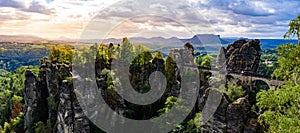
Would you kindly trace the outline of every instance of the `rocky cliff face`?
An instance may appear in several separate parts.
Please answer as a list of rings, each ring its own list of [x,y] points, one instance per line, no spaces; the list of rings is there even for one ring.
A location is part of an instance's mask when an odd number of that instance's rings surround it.
[[[68,132],[89,132],[89,120],[85,116],[79,105],[72,85],[72,81],[67,78],[71,76],[71,67],[65,64],[51,63],[47,58],[41,59],[41,65],[39,75],[35,76],[30,70],[27,70],[25,74],[26,79],[25,84],[24,94],[25,106],[24,110],[25,114],[25,127],[28,132],[31,132],[34,126],[34,124],[40,121],[41,122],[47,123],[47,120],[50,120],[52,132],[61,132],[59,133]]]
[[[58,123],[57,128],[58,132],[78,132],[82,133],[89,132],[89,122],[87,118],[85,116],[76,98],[76,96],[71,82],[67,80],[63,80],[63,81],[60,94],[60,101],[58,106],[58,110],[57,119]]]
[[[25,106],[24,110],[25,122],[25,126],[28,132],[33,128],[33,124],[39,121],[46,123],[49,119],[53,132],[92,132],[92,126],[88,119],[84,114],[77,100],[72,81],[71,65],[52,62],[46,58],[41,60],[40,70],[38,77],[28,70],[25,74],[26,78],[24,93]],[[231,132],[235,133],[246,132],[261,132],[257,119],[257,114],[251,110],[251,105],[247,98],[241,98],[235,101],[231,101],[226,94],[216,89],[209,88],[210,85],[206,82],[209,72],[200,70],[201,88],[199,94],[199,99],[197,105],[191,114],[191,116],[199,111],[202,111],[210,93],[215,93],[222,94],[221,102],[217,108],[216,112],[202,125],[202,132]],[[244,71],[257,72],[260,56],[259,52],[260,50],[259,40],[255,40],[247,41],[241,40],[233,43],[226,48],[222,48],[220,52],[224,54],[225,59],[219,60],[219,65],[231,71],[238,72]],[[96,77],[98,88],[106,102],[114,110],[118,113],[118,108],[132,107],[132,112],[126,112],[130,115],[138,116],[142,118],[144,111],[148,110],[147,114],[156,114],[154,107],[157,109],[162,108],[162,106],[151,106],[142,107],[128,103],[109,88],[108,83],[109,76],[108,72],[104,73],[103,69],[110,70],[110,65],[100,61],[95,63]],[[183,50],[174,49],[172,58],[183,66],[176,66],[173,75],[174,79],[173,86],[167,94],[167,96],[177,96],[181,93],[180,90],[181,85],[180,67],[193,68],[193,60],[179,55],[191,56],[194,49],[187,49],[191,51],[185,54]],[[148,85],[148,79],[152,71],[160,71],[164,73],[166,65],[163,59],[153,59],[151,63],[140,68],[134,69],[135,73],[131,75],[131,81],[136,85],[139,90],[141,86]],[[165,101],[161,100],[157,103],[163,105]]]
[[[216,94],[221,94],[218,96],[221,96],[221,101],[215,112],[214,112],[212,116],[208,116],[204,114],[203,115],[202,129],[201,129],[203,133],[216,133],[214,132],[221,133],[258,133],[263,132],[262,128],[260,126],[257,121],[257,115],[255,112],[251,111],[251,106],[246,98],[239,98],[239,99],[235,101],[231,101],[226,94],[219,90],[214,88],[208,88],[203,96],[200,100],[200,110],[203,110],[204,105],[206,102],[209,94],[215,93]],[[209,108],[211,107],[207,106],[205,106]]]
[[[256,39],[257,40],[240,40],[236,41],[232,44],[228,45],[229,46],[225,49],[226,48],[221,48],[220,53],[225,54],[225,63],[223,59],[219,61],[221,65],[221,66],[225,67],[227,71],[232,72],[240,72],[244,71],[249,72],[257,72],[258,66],[259,68],[260,54],[260,50],[261,52],[260,45],[260,41]]]
[[[209,95],[216,94],[221,97],[221,102],[212,116],[202,116],[206,118],[202,124],[201,131],[205,133],[217,132],[224,133],[250,133],[263,132],[262,128],[259,124],[257,120],[258,114],[250,108],[255,104],[255,96],[257,92],[253,92],[250,88],[249,84],[238,82],[238,79],[235,79],[237,83],[243,87],[244,93],[244,97],[239,98],[235,101],[231,101],[231,100],[222,90],[211,87],[215,84],[214,78],[210,78],[209,83],[202,91],[204,91],[203,96],[199,95],[199,104],[198,106],[200,111],[203,111],[204,107],[208,99]],[[231,44],[226,48],[222,47],[220,50],[220,54],[217,61],[217,67],[222,70],[226,70],[230,73],[231,72],[239,73],[244,72],[256,73],[259,65],[260,57],[260,40],[239,40]],[[226,79],[226,84],[232,80]],[[210,108],[215,108],[213,107],[206,106]],[[201,114],[205,115],[205,113]],[[216,85],[219,86],[220,84]]]
[[[26,78],[25,83],[24,98],[25,102],[24,119],[25,123],[25,127],[30,127],[31,122],[33,122],[33,115],[34,109],[36,109],[37,105],[37,98],[36,83],[37,85],[36,76],[29,70],[25,72],[25,76]]]

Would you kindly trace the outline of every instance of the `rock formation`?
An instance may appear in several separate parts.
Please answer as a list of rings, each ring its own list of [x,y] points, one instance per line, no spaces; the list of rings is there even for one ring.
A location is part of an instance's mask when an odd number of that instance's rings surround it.
[[[31,127],[31,123],[33,120],[33,113],[35,108],[36,110],[37,105],[36,82],[36,77],[33,73],[32,71],[28,70],[25,73],[26,80],[25,81],[24,99],[25,103],[24,118],[25,123],[24,123],[26,128],[30,128]]]
[[[25,83],[24,94],[25,105],[24,109],[25,115],[25,127],[27,131],[32,132],[32,129],[35,123],[39,122],[47,123],[47,120],[50,120],[52,132],[83,132],[81,133],[89,132],[89,120],[84,116],[83,112],[80,107],[75,95],[73,86],[72,85],[72,81],[68,80],[64,80],[71,76],[71,67],[65,64],[61,64],[50,62],[47,58],[41,59],[41,65],[39,75],[35,76],[30,70],[27,70],[25,74],[26,79]]]
[[[257,94],[254,92],[250,92],[249,85],[241,82],[238,83],[243,87],[246,96],[240,98],[235,101],[231,101],[231,99],[223,91],[216,89],[212,87],[216,82],[210,80],[215,80],[216,77],[212,77],[207,81],[209,85],[205,88],[204,86],[200,91],[198,105],[200,111],[203,111],[204,107],[206,104],[209,95],[216,94],[220,94],[221,101],[216,110],[211,117],[209,116],[203,116],[205,121],[202,126],[201,132],[206,133],[216,132],[245,133],[264,132],[257,120],[258,115],[255,111],[251,110],[251,106],[254,105],[253,98],[255,99],[255,96],[249,96]],[[222,47],[220,50],[220,54],[217,61],[217,68],[224,71],[238,73],[247,72],[252,73],[256,73],[259,65],[260,57],[260,40],[239,40],[231,44],[226,48]],[[230,80],[226,80],[226,82],[230,82]],[[204,112],[202,115],[206,115]]]
[[[76,98],[76,97],[72,84],[70,81],[64,80],[63,81],[60,94],[60,101],[58,107],[58,113],[57,117],[58,125],[57,130],[58,128],[58,132],[75,132],[85,133],[90,131],[89,128],[89,122],[85,115],[84,114]]]
[[[226,48],[221,48],[221,52],[219,53],[224,53],[225,55],[225,62],[222,60],[219,61],[220,65],[227,68],[225,69],[230,72],[243,72],[241,71],[249,72],[253,72],[253,73],[257,72],[258,66],[259,68],[260,54],[260,50],[261,52],[260,45],[260,41],[256,39],[257,40],[240,40],[236,41],[232,44],[228,45],[229,46],[225,49]]]
[[[257,115],[255,112],[251,111],[251,106],[246,98],[240,98],[237,100],[232,102],[228,97],[226,94],[219,90],[214,88],[208,88],[199,103],[200,103],[200,110],[203,110],[204,105],[207,100],[209,94],[214,93],[222,94],[221,95],[221,101],[219,105],[216,110],[211,117],[209,116],[204,116],[205,114],[202,115],[203,119],[208,119],[208,120],[202,123],[202,132],[205,133],[226,133],[224,132],[233,133],[256,133],[263,132],[262,128],[259,125],[257,121]]]
[[[64,64],[52,62],[46,58],[41,60],[41,65],[39,75],[35,76],[30,70],[26,71],[25,76],[26,77],[24,93],[25,109],[24,107],[25,126],[28,132],[34,126],[33,124],[40,121],[46,124],[49,119],[54,132],[92,132],[92,124],[84,114],[77,100],[72,81],[72,75],[71,71],[72,67],[68,64]],[[246,132],[262,132],[257,121],[257,114],[251,110],[251,104],[247,98],[240,98],[235,101],[231,101],[226,94],[216,89],[209,88],[210,86],[207,77],[211,73],[200,70],[200,75],[201,85],[200,92],[189,91],[195,94],[199,94],[197,105],[191,114],[191,116],[196,113],[203,110],[209,94],[214,93],[222,94],[221,98],[221,102],[213,114],[202,126],[202,132],[231,132],[235,133]],[[221,52],[225,58],[221,58],[218,62],[220,68],[224,68],[232,72],[239,72],[244,71],[253,72],[257,71],[260,58],[260,44],[259,40],[252,40],[248,41],[240,40],[229,45],[226,49],[221,47]],[[134,117],[143,117],[143,113],[140,109],[148,110],[147,114],[155,114],[160,107],[150,106],[143,107],[132,104],[123,99],[113,91],[113,86],[109,86],[108,81],[111,78],[108,73],[102,73],[104,69],[111,70],[110,63],[107,64],[101,61],[95,63],[96,78],[98,87],[107,104],[116,112],[123,112],[125,108],[130,107],[134,108],[126,113],[128,114],[132,113]],[[192,55],[194,51],[192,47],[185,47],[185,50],[179,49],[172,50],[172,60],[176,61],[174,71],[172,85],[166,96],[177,96],[181,93],[182,81],[180,73],[184,73],[182,67],[190,70],[199,69],[194,65]],[[165,72],[165,63],[163,59],[153,59],[152,62],[140,68],[136,68],[132,70],[131,81],[136,85],[138,89],[145,89],[142,87],[149,84],[148,78],[152,72],[157,71]],[[164,100],[158,100],[158,104],[163,105]],[[112,120],[110,123],[114,124]]]

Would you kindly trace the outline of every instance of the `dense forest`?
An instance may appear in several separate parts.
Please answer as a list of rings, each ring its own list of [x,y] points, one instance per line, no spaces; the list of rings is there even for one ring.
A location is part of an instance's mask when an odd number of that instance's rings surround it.
[[[38,132],[54,132],[63,131],[59,127],[61,121],[57,116],[65,105],[61,105],[62,94],[66,93],[62,88],[67,88],[73,92],[71,66],[82,65],[77,63],[88,63],[87,57],[95,51],[95,72],[98,88],[103,91],[102,96],[110,107],[118,113],[121,107],[124,109],[122,115],[135,120],[144,120],[159,116],[167,112],[178,102],[185,102],[178,97],[181,81],[176,63],[173,58],[172,50],[167,57],[158,51],[152,51],[141,44],[136,45],[132,43],[125,37],[119,45],[109,44],[95,44],[91,46],[80,46],[79,53],[74,51],[79,48],[72,45],[31,45],[1,44],[0,55],[1,59],[0,66],[0,110],[0,132]],[[227,111],[227,115],[230,107],[237,106],[244,109],[244,103],[247,103],[247,118],[243,119],[245,124],[239,129],[240,124],[230,127],[213,129],[213,131],[242,132],[250,131],[255,132],[300,132],[300,79],[299,75],[300,67],[300,44],[284,44],[274,49],[263,49],[257,54],[260,58],[256,72],[266,78],[272,79],[280,81],[284,81],[284,85],[273,89],[265,89],[264,85],[259,83],[250,86],[239,80],[226,80],[226,84],[218,83],[217,87],[225,96],[221,98],[228,100]],[[164,74],[167,80],[166,90],[162,97],[154,103],[142,106],[130,103],[118,95],[116,86],[122,79],[112,78],[116,71],[112,69],[111,64],[112,60],[121,59],[126,63],[130,58],[134,58],[129,67],[129,78],[131,84],[136,91],[142,93],[148,92],[150,88],[149,78],[152,72],[159,71]],[[213,78],[211,76],[210,70],[219,63],[219,59],[215,59],[216,55],[198,54],[194,58],[194,63],[197,67],[199,71],[200,86],[206,89],[200,89],[199,98],[205,101],[207,94],[213,90],[209,84]],[[214,126],[214,122],[204,125],[201,123],[202,117],[202,103],[197,103],[199,104],[182,123],[170,132],[192,132],[211,131],[210,126]],[[33,112],[32,120],[27,120],[24,116],[29,106],[26,97],[25,89],[29,81],[29,77],[34,77],[36,84],[35,89],[40,89],[49,81],[48,90],[32,90],[36,92],[43,92],[41,96],[36,95],[37,103],[36,108],[32,108]],[[295,19],[290,21],[288,30],[284,37],[289,38],[296,36],[300,42],[299,36],[300,15]],[[104,132],[95,125],[89,120],[89,132]],[[195,55],[192,44],[186,43],[182,48],[188,50]],[[236,44],[241,43],[255,46],[256,41],[248,41],[238,40]],[[251,122],[258,125],[252,126],[246,126]],[[231,121],[226,118],[226,124],[230,125]],[[47,75],[51,75],[49,79],[46,79]],[[74,102],[72,108],[77,106]],[[215,83],[220,79],[214,79]],[[254,87],[253,91],[248,89]],[[221,110],[223,105],[218,108]],[[68,124],[62,124],[67,127]],[[32,75],[27,73],[32,72]]]

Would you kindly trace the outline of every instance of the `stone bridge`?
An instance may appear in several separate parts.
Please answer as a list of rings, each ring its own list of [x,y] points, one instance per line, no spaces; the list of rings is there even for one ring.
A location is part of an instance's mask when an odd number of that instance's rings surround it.
[[[207,70],[212,73],[212,76],[221,76],[225,77],[226,76],[228,78],[238,79],[245,83],[250,83],[248,82],[253,83],[255,81],[262,81],[266,83],[270,89],[276,89],[278,87],[282,86],[284,83],[284,81],[274,80],[275,79],[266,78],[262,76],[257,75],[259,74],[254,75],[248,74],[231,73],[223,73],[217,70]]]
[[[251,82],[258,81],[262,81],[266,83],[269,87],[271,89],[277,89],[275,88],[279,87],[285,83],[282,81],[270,79],[268,78],[258,77],[250,75],[246,75],[231,73],[230,73],[226,75],[230,76],[234,77],[233,78],[241,80],[243,82],[248,82],[246,81],[253,83]]]

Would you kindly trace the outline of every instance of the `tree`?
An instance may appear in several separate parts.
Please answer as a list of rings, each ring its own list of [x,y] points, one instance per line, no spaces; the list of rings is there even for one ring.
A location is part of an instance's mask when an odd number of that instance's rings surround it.
[[[289,30],[284,34],[284,38],[292,38],[296,36],[297,36],[298,41],[298,45],[300,45],[300,13],[297,17],[297,18],[294,19],[289,22]]]
[[[299,59],[300,51],[300,13],[297,18],[290,21],[289,25],[289,29],[288,32],[285,33],[284,38],[291,38],[295,36],[296,35],[298,40],[298,44],[296,47],[294,44],[290,44],[279,46],[277,49],[277,51],[280,56],[278,59],[278,64],[279,62],[280,67],[275,70],[273,74],[274,77],[285,79],[293,79],[295,85],[298,85],[299,79],[298,80],[300,69],[300,57]]]
[[[198,67],[200,67],[202,63],[202,59],[201,55],[199,55],[194,59],[194,63],[198,65]]]
[[[300,79],[299,77],[300,67],[300,47],[299,40],[300,14],[296,19],[292,20],[289,25],[290,27],[289,31],[284,35],[285,38],[288,37],[290,38],[297,35],[298,39],[298,45],[290,44],[280,46],[276,49],[279,54],[278,62],[279,66],[271,75],[279,79],[285,80],[285,84],[279,89],[271,89],[267,91],[264,90],[258,93],[256,98],[257,100],[257,105],[261,110],[265,110],[258,118],[259,122],[270,132],[289,133],[300,132],[300,99],[300,87],[299,83]]]
[[[100,45],[97,50],[96,57],[96,62],[100,62],[104,64],[108,64],[110,59],[114,58],[113,57],[112,51],[107,48],[108,47],[104,44],[100,44]]]
[[[209,55],[204,55],[206,56],[203,56],[201,64],[201,66],[207,67],[211,67],[213,59],[213,57]]]
[[[160,51],[156,51],[153,56],[155,58],[159,59],[163,59],[163,56],[161,52]]]
[[[170,92],[174,83],[176,79],[175,75],[176,63],[173,59],[172,57],[172,53],[170,53],[170,55],[166,58],[165,65],[165,74],[167,81],[167,88],[166,92]]]
[[[286,44],[288,45],[283,45],[278,47],[277,50],[278,54],[280,55],[278,59],[279,67],[273,72],[272,76],[277,78],[278,79],[289,81],[294,81],[294,85],[298,85],[299,83],[300,62],[300,45],[295,46],[294,44]]]
[[[229,81],[228,86],[224,91],[232,101],[234,101],[243,96],[244,96],[244,91],[241,85],[240,87],[236,82],[230,82]]]
[[[271,89],[267,91],[263,90],[263,91],[257,94],[257,101],[258,101],[256,105],[263,110],[267,110],[261,114],[258,118],[259,122],[267,128],[269,132],[288,133],[300,132],[300,114],[299,109],[300,101],[299,96],[300,98],[300,86],[285,85],[281,88],[276,90]]]
[[[171,96],[166,99],[166,100],[164,108],[163,108],[157,111],[161,115],[169,112],[171,109],[176,108],[177,111],[180,111],[176,114],[172,113],[168,114],[165,116],[163,117],[170,117],[175,119],[168,119],[170,120],[166,122],[168,123],[161,123],[164,125],[160,125],[160,127],[164,132],[164,128],[171,126],[176,126],[176,129],[174,129],[170,132],[178,132],[183,128],[181,124],[179,125],[175,125],[173,124],[177,123],[176,118],[177,117],[182,114],[187,113],[188,109],[187,104],[187,102],[180,98],[172,96]],[[186,124],[185,121],[184,124]]]
[[[58,46],[53,46],[50,50],[49,60],[50,59],[52,61],[60,63],[71,63],[72,61],[73,56],[74,52],[73,48],[71,47],[73,46],[64,45],[60,45]]]
[[[133,44],[127,39],[129,38],[123,38],[119,51],[119,58],[121,58],[121,61],[126,62],[131,62],[135,56],[135,48]]]

